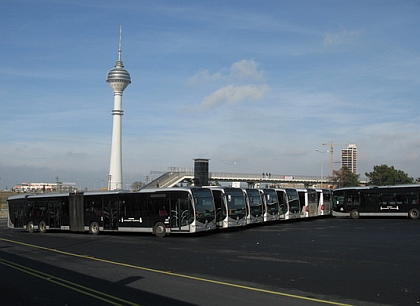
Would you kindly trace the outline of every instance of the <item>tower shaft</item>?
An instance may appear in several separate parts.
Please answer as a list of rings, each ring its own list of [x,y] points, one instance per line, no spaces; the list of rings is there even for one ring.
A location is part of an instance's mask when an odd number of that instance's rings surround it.
[[[122,170],[122,117],[123,113],[122,106],[122,92],[114,92],[114,106],[112,112],[112,133],[111,150],[110,165],[108,185],[108,190],[118,190],[123,189]]]

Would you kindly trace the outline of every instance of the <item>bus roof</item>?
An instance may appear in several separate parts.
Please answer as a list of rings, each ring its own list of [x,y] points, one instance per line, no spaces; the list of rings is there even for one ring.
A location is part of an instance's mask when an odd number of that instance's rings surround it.
[[[317,190],[314,188],[296,188],[297,191],[302,191],[300,192],[305,191],[312,191],[312,192]]]
[[[420,184],[407,184],[403,185],[397,185],[379,186],[362,186],[348,187],[338,188],[332,191],[334,192],[344,190],[342,191],[349,190],[360,190],[379,189],[400,188],[420,188]]]
[[[202,189],[201,187],[193,186],[188,186],[190,187],[184,186],[186,187],[173,187],[155,188],[147,188],[141,189],[138,191],[136,192],[141,193],[150,193],[158,192],[177,191],[190,191],[194,189]]]
[[[331,193],[333,191],[331,189],[327,188],[316,188],[316,191],[323,192]]]
[[[28,195],[28,198],[47,198],[58,197],[69,196],[69,193],[44,193],[40,194],[36,194]]]
[[[213,190],[229,190],[233,189],[238,190],[238,189],[242,190],[246,190],[240,187],[236,187],[224,186],[205,186],[202,188],[205,188]]]
[[[34,195],[32,194],[17,194],[19,195],[15,195],[8,197],[7,201],[8,200],[13,200],[27,198],[29,196]]]
[[[124,193],[128,193],[131,191],[123,190],[107,190],[103,191],[91,191],[83,192],[84,195],[104,195],[117,194]]]

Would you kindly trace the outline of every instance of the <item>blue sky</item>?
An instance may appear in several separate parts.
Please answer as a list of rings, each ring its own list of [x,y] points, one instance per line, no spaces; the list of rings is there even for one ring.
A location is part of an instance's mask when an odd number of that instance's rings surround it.
[[[374,165],[386,164],[404,171],[414,178],[420,177],[420,17],[420,1],[343,1],[337,0],[259,1],[110,1],[4,0],[0,12],[0,93],[1,101],[0,124],[0,190],[23,182],[51,182],[57,180],[77,183],[80,187],[95,188],[105,186],[109,168],[113,96],[105,80],[107,73],[114,65],[118,55],[119,25],[123,26],[122,59],[133,80],[123,95],[123,178],[126,186],[137,180],[145,181],[150,171],[166,171],[170,167],[193,168],[193,158],[210,158],[210,172],[260,173],[265,172],[282,175],[318,175],[329,172],[329,154],[316,152],[329,150],[322,143],[336,142],[334,160],[338,162],[342,144],[357,143],[359,156],[359,174],[372,171]]]

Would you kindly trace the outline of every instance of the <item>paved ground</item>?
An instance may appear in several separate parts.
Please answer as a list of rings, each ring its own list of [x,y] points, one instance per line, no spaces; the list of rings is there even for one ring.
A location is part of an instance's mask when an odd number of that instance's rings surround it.
[[[199,236],[170,236],[160,240],[152,235],[102,234],[95,236],[79,233],[59,232],[30,234],[20,230],[7,229],[3,218],[0,229],[0,274],[10,276],[15,285],[9,286],[10,292],[16,292],[16,286],[22,290],[23,305],[34,299],[48,305],[32,286],[40,285],[39,292],[45,292],[48,286],[45,279],[63,278],[67,281],[99,292],[93,297],[82,293],[83,297],[97,302],[102,294],[107,294],[143,305],[270,305],[313,305],[317,304],[348,305],[420,305],[420,288],[418,284],[420,261],[420,221],[404,219],[347,219],[325,218],[296,222],[288,222]],[[56,284],[48,292],[56,303],[66,297],[62,304],[72,305],[71,301],[80,299],[80,292],[71,289],[54,291]],[[27,269],[34,269],[37,275],[48,274],[43,281],[33,283]],[[30,295],[26,294],[25,282],[31,283]],[[16,293],[7,296],[13,297]]]

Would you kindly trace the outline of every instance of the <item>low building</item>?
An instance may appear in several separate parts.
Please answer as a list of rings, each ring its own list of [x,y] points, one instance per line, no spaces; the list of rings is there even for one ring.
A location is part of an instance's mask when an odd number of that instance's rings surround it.
[[[74,192],[78,190],[76,183],[66,182],[57,182],[53,183],[22,183],[18,185],[16,185],[13,189],[13,191],[17,192],[28,193],[32,192],[34,193],[38,193],[43,192],[41,193],[54,192]]]

